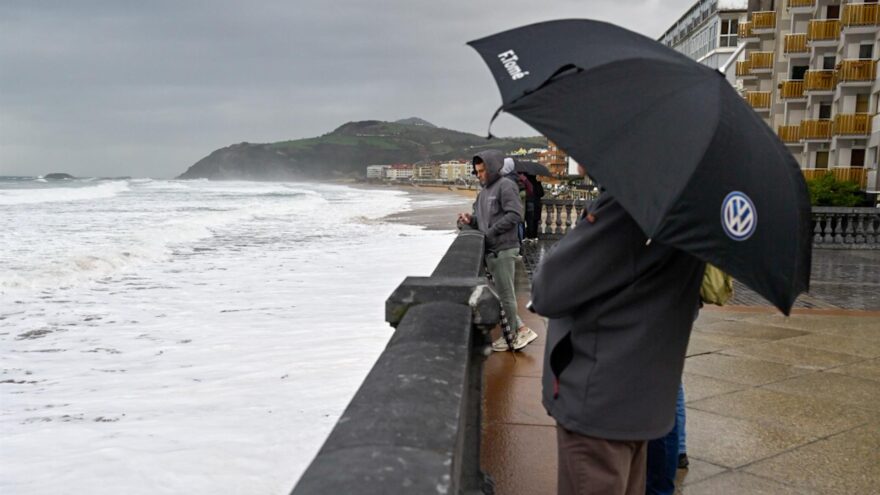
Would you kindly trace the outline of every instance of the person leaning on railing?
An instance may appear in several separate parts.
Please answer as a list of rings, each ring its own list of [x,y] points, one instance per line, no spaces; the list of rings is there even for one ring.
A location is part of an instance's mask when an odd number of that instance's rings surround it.
[[[485,261],[508,321],[516,325],[517,331],[513,346],[515,350],[521,349],[537,338],[537,334],[525,325],[518,316],[514,282],[516,262],[519,250],[519,241],[517,228],[522,219],[522,206],[517,185],[511,180],[502,180],[501,172],[503,167],[504,156],[500,151],[488,150],[475,155],[472,161],[475,173],[483,187],[476,197],[473,213],[460,213],[458,217],[459,226],[466,224],[476,228],[484,234],[486,250]],[[493,351],[505,351],[509,349],[503,335],[492,344]]]

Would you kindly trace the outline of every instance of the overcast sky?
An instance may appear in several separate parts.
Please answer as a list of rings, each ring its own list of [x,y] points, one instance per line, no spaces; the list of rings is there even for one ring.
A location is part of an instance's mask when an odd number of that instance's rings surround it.
[[[215,149],[242,141],[268,142],[322,135],[351,120],[390,120],[418,116],[442,127],[482,134],[501,100],[487,68],[465,42],[514,27],[548,19],[593,18],[613,22],[657,39],[695,0],[503,0],[481,1],[396,0],[176,1],[4,0],[0,4],[0,175],[39,175],[59,170],[83,176],[173,177]],[[511,116],[501,116],[492,129],[496,135],[534,135],[538,134]]]

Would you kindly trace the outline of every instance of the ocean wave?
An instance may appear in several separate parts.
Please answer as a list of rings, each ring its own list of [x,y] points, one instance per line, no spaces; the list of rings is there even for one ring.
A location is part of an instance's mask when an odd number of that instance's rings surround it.
[[[0,205],[35,204],[40,203],[76,201],[112,198],[123,192],[131,190],[127,181],[114,181],[93,186],[77,187],[53,187],[33,189],[12,189],[0,190]]]
[[[0,270],[0,295],[6,290],[31,289],[45,289],[76,286],[82,283],[116,276],[120,273],[153,263],[162,263],[172,258],[176,253],[187,252],[199,243],[231,228],[235,231],[238,226],[273,218],[289,218],[293,216],[313,214],[321,208],[323,201],[313,201],[306,205],[295,202],[283,203],[253,201],[231,209],[201,208],[160,221],[132,232],[123,239],[94,244],[86,248],[75,248],[65,252],[61,256],[38,263],[30,263],[31,269],[20,269],[5,273]]]

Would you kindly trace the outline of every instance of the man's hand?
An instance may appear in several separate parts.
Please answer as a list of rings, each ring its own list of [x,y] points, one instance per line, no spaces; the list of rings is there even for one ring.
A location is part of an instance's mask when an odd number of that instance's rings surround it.
[[[458,223],[459,227],[462,225],[468,225],[472,222],[472,218],[471,214],[467,213],[459,213],[458,216]]]

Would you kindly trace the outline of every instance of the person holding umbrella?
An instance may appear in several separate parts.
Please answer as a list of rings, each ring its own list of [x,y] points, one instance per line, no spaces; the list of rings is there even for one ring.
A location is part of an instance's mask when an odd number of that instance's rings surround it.
[[[485,258],[486,266],[491,276],[507,320],[517,330],[510,346],[503,335],[492,344],[493,351],[520,350],[537,338],[537,334],[523,323],[517,313],[517,305],[514,286],[516,260],[519,250],[518,226],[522,220],[522,205],[517,184],[512,180],[501,180],[504,163],[504,156],[500,151],[488,150],[475,155],[472,161],[475,173],[482,186],[474,204],[474,214],[461,213],[457,216],[459,225],[469,225],[478,229],[485,235],[486,254]]]
[[[543,382],[543,405],[556,421],[559,456],[559,494],[641,494],[645,492],[647,440],[664,436],[669,432],[694,313],[697,309],[704,262],[678,249],[649,241],[637,224],[613,197],[605,191],[597,199],[584,219],[545,256],[533,279],[532,306],[536,312],[550,318]]]
[[[586,166],[590,176],[605,187],[585,218],[545,256],[533,279],[532,308],[550,319],[545,352],[542,403],[558,425],[560,493],[640,494],[645,492],[645,441],[662,437],[673,428],[676,398],[705,262],[711,263],[753,289],[788,316],[797,296],[809,288],[812,236],[809,197],[799,165],[778,137],[727,82],[723,74],[637,33],[600,21],[571,19],[533,24],[470,42],[488,65],[502,96],[500,111],[514,114]]]
[[[541,218],[541,199],[544,195],[543,186],[536,176],[551,176],[552,172],[544,165],[536,162],[516,159],[514,162],[514,171],[518,173],[523,179],[526,191],[525,200],[525,211],[524,215],[525,225],[524,240],[536,241],[538,237]]]

